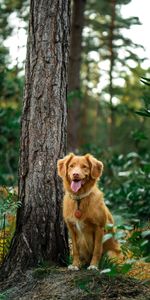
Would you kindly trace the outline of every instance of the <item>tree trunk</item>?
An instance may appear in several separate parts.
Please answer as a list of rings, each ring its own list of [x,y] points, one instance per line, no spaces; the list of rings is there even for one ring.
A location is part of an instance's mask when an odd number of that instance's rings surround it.
[[[89,102],[89,89],[88,85],[86,85],[84,93],[84,102],[83,100],[81,108],[82,110],[81,127],[80,141],[80,145],[82,148],[87,144],[89,143],[89,133],[88,128],[89,124],[88,120]],[[85,81],[88,82],[90,81],[89,75],[90,73],[89,63],[87,63],[86,66],[86,76]],[[88,131],[88,135],[87,133]]]
[[[116,15],[116,0],[111,0],[110,4],[111,8],[111,18],[110,29],[109,42],[110,60],[109,78],[109,86],[110,108],[110,112],[109,129],[109,146],[113,146],[113,138],[115,123],[114,109],[113,102],[113,77],[114,61],[115,57],[114,56],[114,44],[113,46],[114,38],[115,21]]]
[[[41,262],[46,261],[64,263],[68,252],[68,246],[65,227],[62,218],[61,210],[63,195],[61,183],[57,175],[56,163],[59,158],[64,156],[66,149],[66,118],[67,120],[66,105],[67,69],[68,61],[68,44],[70,24],[70,19],[69,0],[31,0],[28,43],[27,44],[27,54],[25,79],[25,89],[21,128],[20,162],[19,175],[19,199],[21,202],[21,206],[18,210],[17,217],[16,231],[12,242],[10,251],[2,267],[2,271],[5,276],[20,270],[24,270]]]
[[[69,92],[73,92],[70,94],[72,94],[69,101],[68,110],[68,149],[69,151],[73,151],[77,148],[79,147],[79,120],[81,112],[81,105],[80,100],[81,102],[80,80],[81,56],[82,44],[82,34],[84,22],[84,12],[85,8],[86,0],[74,0],[73,3],[73,7],[71,38],[70,58],[69,65],[68,88]]]

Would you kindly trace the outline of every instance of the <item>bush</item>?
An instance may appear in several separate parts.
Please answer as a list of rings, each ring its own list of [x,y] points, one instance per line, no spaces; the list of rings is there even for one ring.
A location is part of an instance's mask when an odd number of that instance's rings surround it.
[[[1,165],[0,172],[0,186],[4,185],[11,186],[17,183],[18,164],[19,144],[19,143],[20,111],[12,108],[0,108],[0,167]]]
[[[16,212],[17,208],[22,204],[18,201],[17,200],[17,195],[15,191],[15,190],[9,188],[1,187],[0,190],[0,262],[1,264],[3,260],[8,251],[10,244],[12,238],[14,233],[16,221]]]
[[[147,152],[145,155],[140,155],[136,152],[132,152],[125,155],[114,155],[111,160],[106,163],[107,173],[104,178],[104,187],[106,202],[118,213],[125,216],[127,219],[132,217],[135,222],[138,217],[142,221],[148,220],[150,213],[150,191],[149,187],[150,175],[150,156]],[[107,175],[111,173],[111,176]]]

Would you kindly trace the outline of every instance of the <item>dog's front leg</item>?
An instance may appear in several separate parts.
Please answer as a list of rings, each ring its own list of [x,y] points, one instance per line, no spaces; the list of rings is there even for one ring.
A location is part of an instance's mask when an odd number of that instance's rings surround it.
[[[104,233],[104,230],[98,226],[96,226],[94,240],[94,248],[91,262],[89,268],[88,266],[89,271],[91,269],[98,269],[98,265],[102,254],[102,241]]]
[[[73,254],[73,261],[72,265],[70,265],[69,264],[68,269],[73,270],[79,270],[80,266],[79,252],[78,250],[76,238],[76,232],[73,224],[68,222],[67,225],[67,226],[69,230],[70,235],[72,240]]]

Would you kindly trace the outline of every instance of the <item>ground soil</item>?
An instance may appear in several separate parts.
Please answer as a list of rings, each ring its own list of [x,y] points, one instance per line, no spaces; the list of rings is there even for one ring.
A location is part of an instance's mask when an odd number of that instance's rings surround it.
[[[50,268],[39,268],[28,272],[23,276],[21,281],[13,282],[8,281],[0,285],[1,289],[0,296],[0,300],[10,300],[8,299],[17,300],[30,300],[34,299],[41,300],[96,300],[107,300],[111,299],[112,300],[150,300],[150,285],[146,282],[142,282],[132,278],[119,276],[114,277],[110,277],[107,275],[102,274],[98,271],[89,271],[85,270],[79,271],[69,271],[65,268],[57,268],[52,267]]]

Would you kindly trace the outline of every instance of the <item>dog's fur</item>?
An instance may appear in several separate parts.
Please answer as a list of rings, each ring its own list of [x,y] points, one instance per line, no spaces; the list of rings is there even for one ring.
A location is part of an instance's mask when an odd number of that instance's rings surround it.
[[[102,174],[103,168],[103,163],[94,158],[91,154],[87,154],[84,156],[77,156],[72,153],[58,161],[58,174],[63,180],[63,182],[65,193],[63,204],[63,216],[68,228],[72,240],[73,254],[73,262],[69,269],[78,270],[82,264],[88,264],[90,269],[98,268],[97,267],[103,252],[108,251],[117,255],[120,253],[120,247],[117,241],[113,237],[102,244],[104,233],[108,232],[105,229],[107,224],[114,224],[113,218],[103,199],[103,194],[96,185],[97,181]],[[76,212],[78,208],[82,216],[76,217]],[[114,232],[113,227],[109,232]],[[76,203],[80,198],[80,204]]]

